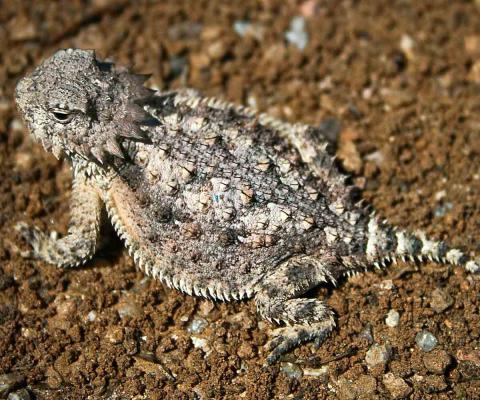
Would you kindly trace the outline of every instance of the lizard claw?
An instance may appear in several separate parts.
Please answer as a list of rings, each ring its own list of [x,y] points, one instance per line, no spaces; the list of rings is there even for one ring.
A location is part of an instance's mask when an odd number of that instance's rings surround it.
[[[308,325],[303,325],[289,326],[276,329],[273,331],[271,340],[266,344],[266,348],[270,353],[267,358],[267,363],[272,364],[278,361],[281,356],[300,344],[308,341],[315,340],[316,344],[321,344],[335,325],[333,319],[333,318]]]
[[[17,232],[19,232],[23,239],[30,245],[31,249],[29,250],[24,250],[20,251],[20,255],[25,258],[29,258],[40,259],[41,255],[42,249],[44,245],[48,240],[47,236],[38,228],[34,226],[30,226],[24,222],[19,222],[14,227]]]
[[[302,329],[302,327],[291,327],[285,327],[276,329],[273,331],[271,340],[266,344],[266,348],[270,353],[267,358],[267,363],[272,364],[279,360],[280,357],[299,344],[310,339],[310,334],[307,329]]]

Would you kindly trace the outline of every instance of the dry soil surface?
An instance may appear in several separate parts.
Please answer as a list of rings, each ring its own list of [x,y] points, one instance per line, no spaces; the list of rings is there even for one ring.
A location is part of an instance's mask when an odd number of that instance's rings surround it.
[[[307,0],[303,2],[276,0],[248,1],[178,0],[137,2],[96,0],[88,1],[2,1],[0,17],[0,397],[14,392],[19,398],[56,399],[299,399],[354,398],[480,399],[480,281],[458,268],[427,263],[422,266],[401,263],[379,272],[369,272],[334,287],[318,288],[310,296],[325,297],[337,315],[338,328],[320,348],[308,343],[289,354],[277,365],[266,367],[264,347],[270,325],[258,319],[253,301],[226,304],[188,297],[139,274],[114,233],[106,236],[106,245],[88,266],[69,271],[19,257],[17,247],[25,246],[12,228],[17,221],[33,223],[44,229],[65,232],[68,221],[71,173],[67,164],[54,159],[30,139],[15,110],[13,100],[14,83],[43,59],[62,47],[95,48],[99,55],[133,67],[138,72],[153,73],[150,84],[162,89],[188,85],[208,94],[251,106],[289,120],[320,125],[336,144],[339,159],[377,211],[398,226],[425,230],[431,236],[472,251],[480,251],[480,1],[365,1]],[[416,335],[427,330],[439,343],[428,353],[416,344]]]

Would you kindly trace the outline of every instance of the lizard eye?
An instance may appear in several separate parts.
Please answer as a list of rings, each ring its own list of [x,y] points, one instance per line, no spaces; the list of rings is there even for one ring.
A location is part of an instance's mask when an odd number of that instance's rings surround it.
[[[65,124],[69,123],[72,119],[74,115],[72,111],[64,109],[60,109],[56,108],[50,110],[51,115],[55,121],[56,121],[60,123]]]

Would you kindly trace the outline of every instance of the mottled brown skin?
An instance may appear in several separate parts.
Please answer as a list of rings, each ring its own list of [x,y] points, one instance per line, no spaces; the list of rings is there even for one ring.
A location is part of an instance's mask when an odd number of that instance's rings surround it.
[[[320,343],[335,325],[332,313],[320,300],[299,297],[310,289],[324,282],[335,284],[340,277],[353,274],[373,263],[382,264],[396,257],[427,258],[463,265],[471,272],[479,272],[478,263],[457,250],[450,250],[443,244],[396,230],[373,217],[354,201],[356,192],[338,171],[326,149],[327,143],[313,127],[282,122],[243,107],[203,97],[191,90],[154,93],[143,87],[144,78],[96,59],[93,51],[61,50],[18,83],[16,94],[18,106],[34,137],[58,157],[67,157],[73,168],[72,216],[68,234],[60,240],[22,223],[17,227],[33,248],[27,255],[64,267],[78,266],[89,260],[96,251],[104,206],[113,225],[140,269],[167,284],[189,294],[223,300],[254,298],[262,317],[285,325],[273,331],[268,362],[274,362],[289,349],[306,340],[317,339]]]

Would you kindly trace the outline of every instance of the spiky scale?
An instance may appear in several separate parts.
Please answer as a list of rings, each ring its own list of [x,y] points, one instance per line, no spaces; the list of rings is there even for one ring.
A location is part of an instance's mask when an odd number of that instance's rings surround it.
[[[125,156],[123,150],[119,144],[116,138],[113,138],[108,141],[107,142],[105,146],[105,150],[109,153],[121,159],[125,159]]]

